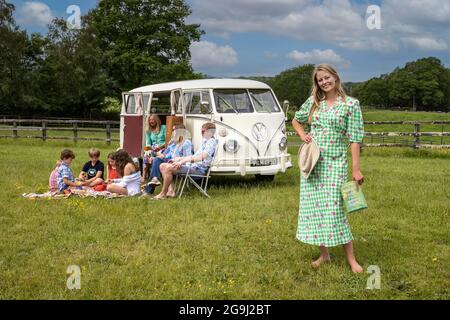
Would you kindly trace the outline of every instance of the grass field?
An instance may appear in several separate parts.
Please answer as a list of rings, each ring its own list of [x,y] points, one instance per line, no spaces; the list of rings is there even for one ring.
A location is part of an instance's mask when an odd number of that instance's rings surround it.
[[[361,160],[362,171],[366,179],[365,193],[370,209],[349,217],[355,239],[356,256],[365,269],[372,265],[380,266],[381,273],[381,290],[365,290],[369,274],[353,275],[346,265],[342,248],[331,249],[333,263],[314,271],[309,262],[317,257],[318,249],[295,241],[299,200],[299,174],[297,168],[278,175],[272,183],[258,185],[252,177],[213,178],[210,189],[211,199],[205,199],[193,191],[181,200],[155,201],[139,198],[105,200],[101,199],[30,200],[19,197],[24,192],[46,191],[48,176],[62,147],[71,147],[75,152],[74,171],[78,172],[86,160],[86,153],[91,144],[86,142],[73,143],[2,139],[0,143],[0,234],[0,299],[316,299],[450,299],[450,151],[413,150],[409,148],[379,149],[364,148]],[[81,269],[81,290],[70,291],[66,287],[68,265],[78,265]],[[103,157],[118,146],[99,144]],[[291,154],[296,154],[296,149],[290,149]]]

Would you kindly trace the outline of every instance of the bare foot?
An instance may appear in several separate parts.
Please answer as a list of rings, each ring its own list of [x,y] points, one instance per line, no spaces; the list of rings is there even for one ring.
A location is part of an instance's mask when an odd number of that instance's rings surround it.
[[[158,200],[162,200],[167,199],[167,196],[160,193],[161,194],[157,194],[159,195],[153,197],[152,199]]]
[[[351,268],[353,273],[361,273],[365,270],[355,261],[353,262],[351,262],[350,265]]]
[[[322,256],[322,254],[319,258],[311,263],[312,267],[316,269],[319,268],[322,263],[327,263],[331,262],[330,256]]]
[[[175,192],[171,193],[168,192],[166,196],[169,198],[175,198],[176,197],[176,193]]]

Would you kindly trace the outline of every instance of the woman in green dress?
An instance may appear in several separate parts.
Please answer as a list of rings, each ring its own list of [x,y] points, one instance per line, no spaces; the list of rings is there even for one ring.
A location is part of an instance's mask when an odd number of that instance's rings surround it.
[[[300,241],[308,244],[320,246],[320,257],[311,263],[315,269],[325,262],[330,262],[329,247],[343,245],[347,260],[353,272],[358,273],[363,272],[363,268],[356,261],[353,251],[353,239],[348,221],[343,209],[343,202],[340,190],[343,183],[347,181],[348,174],[347,147],[347,139],[350,144],[352,159],[352,170],[353,180],[357,181],[358,185],[362,185],[364,181],[360,168],[360,145],[363,141],[364,131],[362,115],[358,100],[347,96],[341,85],[340,78],[335,69],[328,65],[323,64],[316,67],[313,74],[313,84],[311,96],[300,108],[292,122],[294,128],[301,139],[305,143],[310,143],[314,139],[320,149],[320,158],[310,175],[308,179],[301,178],[300,191],[300,206],[297,233],[296,238]],[[302,123],[309,123],[311,131],[307,134],[304,129]]]

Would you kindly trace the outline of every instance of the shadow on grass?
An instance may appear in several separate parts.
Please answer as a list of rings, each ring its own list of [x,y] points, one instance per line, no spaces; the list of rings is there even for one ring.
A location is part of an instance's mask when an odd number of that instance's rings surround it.
[[[261,181],[257,179],[254,175],[244,176],[211,176],[209,183],[209,187],[224,188],[245,189],[255,187],[259,187],[263,186],[272,187],[288,186],[292,185],[292,178],[296,175],[292,170],[285,174],[280,174],[276,175],[273,181]]]

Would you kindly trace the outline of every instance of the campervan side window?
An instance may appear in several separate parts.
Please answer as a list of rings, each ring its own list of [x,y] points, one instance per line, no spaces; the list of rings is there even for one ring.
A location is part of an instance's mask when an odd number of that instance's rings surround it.
[[[126,102],[126,113],[129,114],[135,114],[137,113],[136,110],[135,96],[133,95],[127,95],[125,96]]]
[[[150,95],[148,94],[144,94],[143,97],[144,100],[143,105],[144,109],[147,110],[149,102]]]
[[[170,114],[170,92],[166,92],[162,93],[154,93],[152,97],[151,107],[150,112],[156,114]]]
[[[280,112],[280,110],[270,90],[262,89],[250,89],[249,92],[255,108],[257,112],[266,113],[276,112]]]
[[[253,113],[253,108],[250,99],[248,95],[247,90],[243,89],[220,89],[218,90],[214,90],[214,96],[216,108],[218,113]]]
[[[183,103],[186,109],[186,114],[207,114],[211,113],[211,101],[209,91],[200,91],[184,92],[184,98]]]

